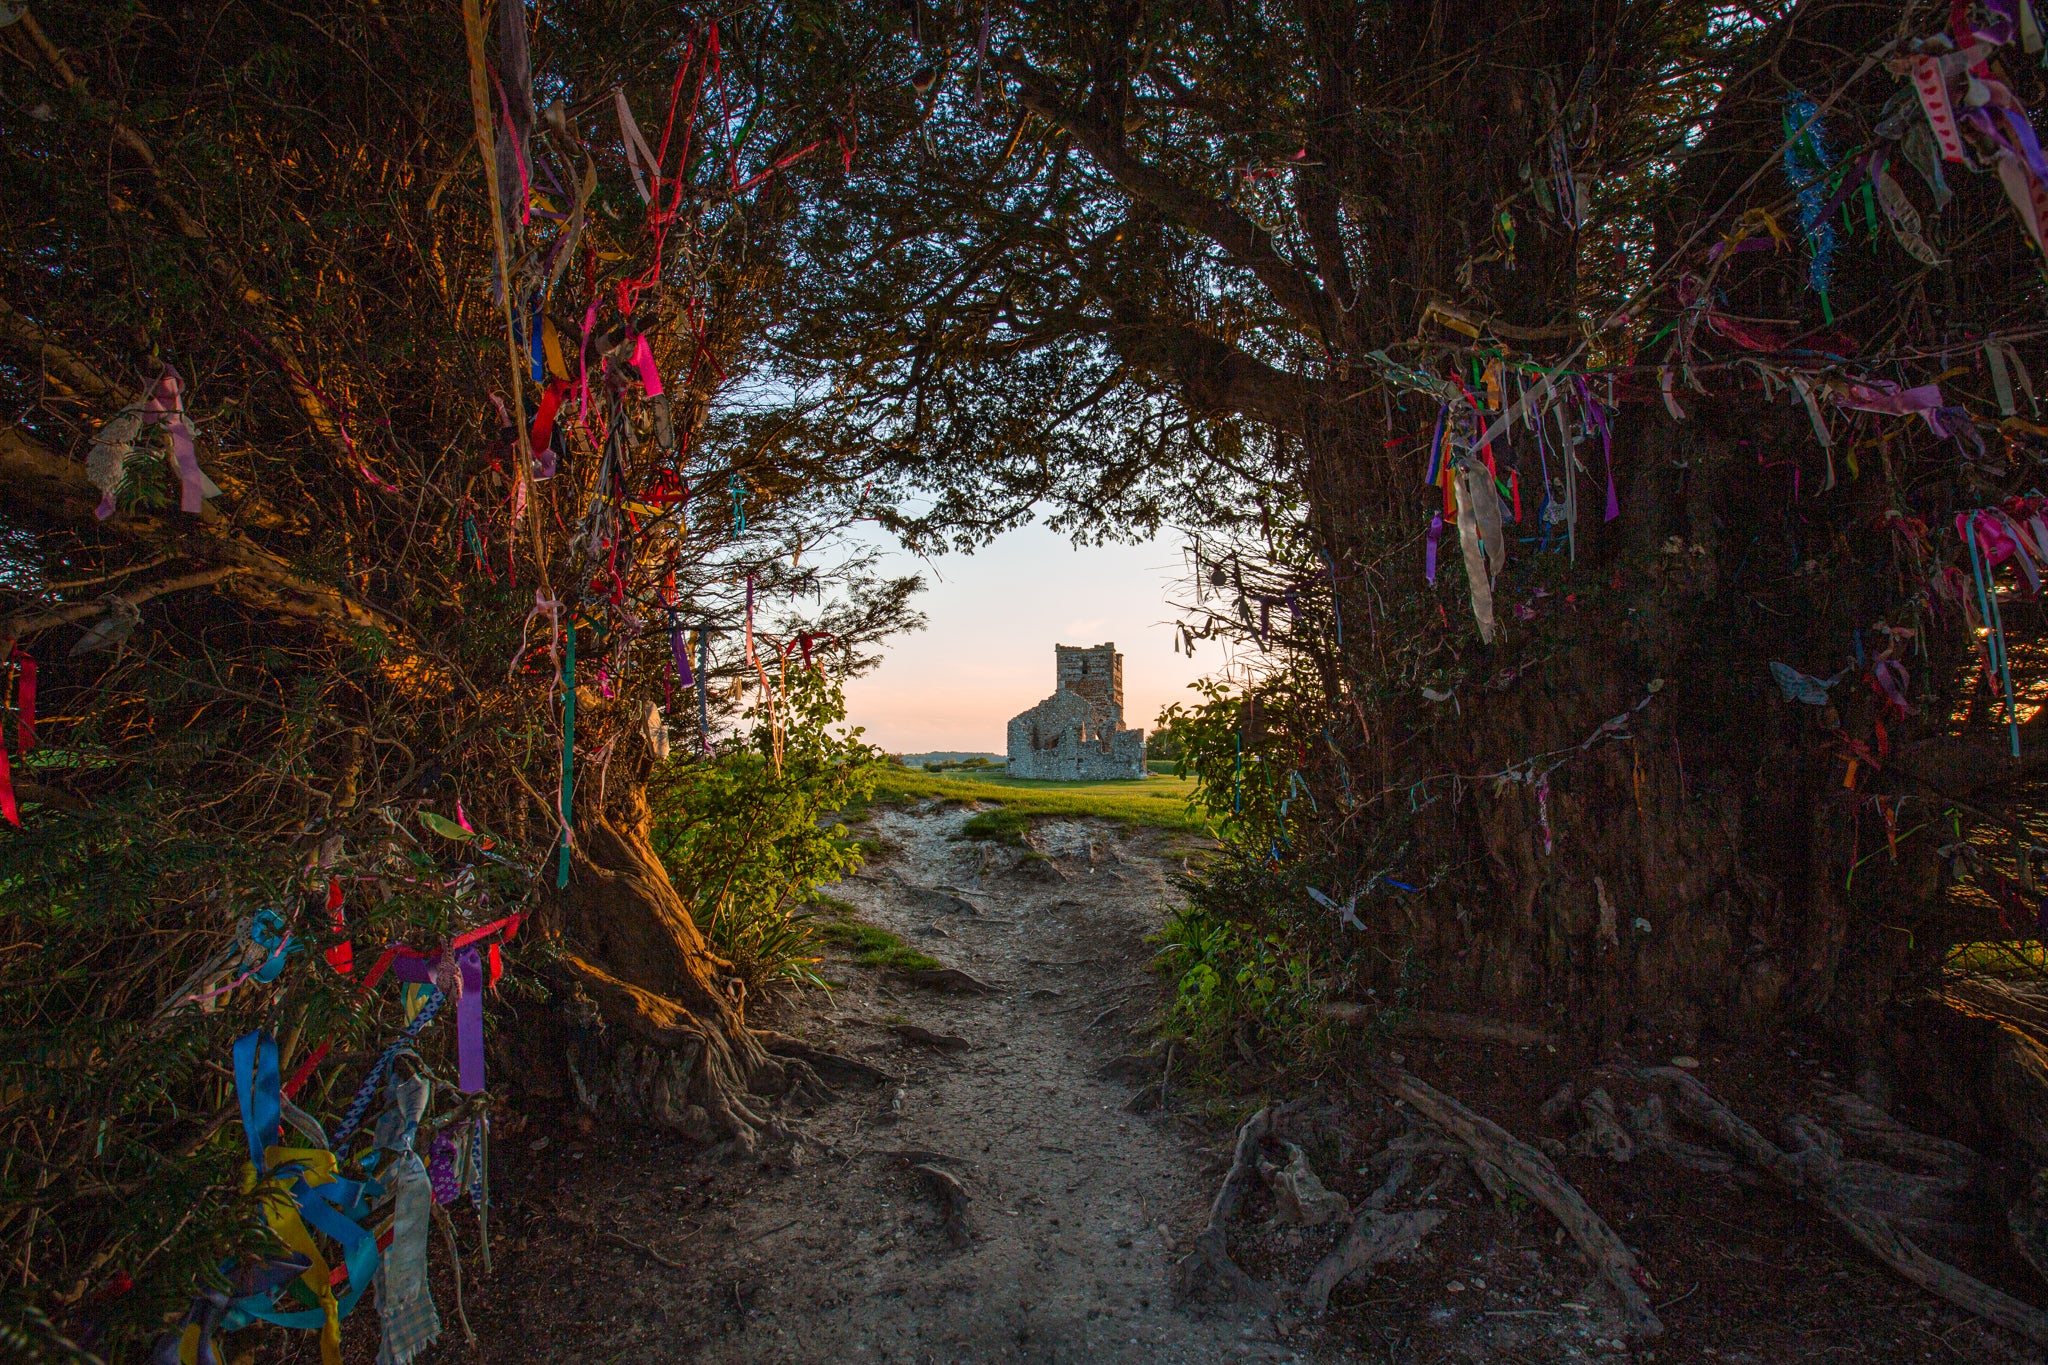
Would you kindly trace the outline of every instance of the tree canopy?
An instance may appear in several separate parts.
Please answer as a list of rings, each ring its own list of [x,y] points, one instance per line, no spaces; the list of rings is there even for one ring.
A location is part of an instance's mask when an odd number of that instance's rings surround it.
[[[9,830],[0,846],[0,1214],[32,1340],[144,1341],[208,1288],[244,1303],[275,1292],[276,1246],[240,1180],[236,1057],[272,1058],[308,1110],[398,1102],[394,1039],[467,1076],[456,1041],[423,1029],[487,950],[534,1007],[509,1061],[519,1084],[741,1150],[778,1121],[749,1096],[805,1083],[802,1051],[745,1023],[745,984],[801,892],[852,859],[820,815],[861,794],[867,754],[834,692],[915,618],[915,579],[890,579],[840,533],[870,519],[917,548],[973,548],[1036,516],[1082,539],[1185,535],[1195,550],[1178,643],[1228,651],[1237,675],[1167,720],[1223,845],[1169,934],[1187,963],[1166,1027],[1312,1052],[1329,1003],[1380,985],[1564,1011],[1595,1045],[1653,1027],[1692,1037],[1826,1017],[1874,1068],[1876,1021],[1958,944],[2024,939],[2035,890],[2041,460],[2048,450],[2024,356],[2038,341],[2048,174],[2026,113],[2044,94],[2025,7],[1543,0],[1489,7],[1354,0],[955,4],[796,0],[715,11],[645,5],[367,5],[314,16],[244,0],[171,8],[60,0],[0,11],[0,376]],[[466,1078],[428,1123],[480,1135],[484,1107]],[[402,994],[363,985],[383,949],[412,965]]]

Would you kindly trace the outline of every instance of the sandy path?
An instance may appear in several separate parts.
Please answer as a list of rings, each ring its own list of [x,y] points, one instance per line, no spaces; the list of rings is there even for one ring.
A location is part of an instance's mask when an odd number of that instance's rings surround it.
[[[896,1072],[900,1086],[842,1085],[840,1098],[790,1116],[806,1139],[759,1162],[661,1161],[651,1150],[602,1149],[552,1196],[587,1222],[616,1229],[681,1266],[666,1268],[616,1242],[583,1238],[590,1269],[541,1279],[524,1310],[547,1324],[547,1355],[562,1359],[733,1362],[1197,1362],[1298,1358],[1265,1317],[1174,1306],[1169,1269],[1198,1224],[1221,1167],[1170,1120],[1127,1110],[1135,1086],[1103,1075],[1157,999],[1144,938],[1163,918],[1170,855],[1156,832],[1125,835],[1099,821],[1042,824],[1036,836],[1065,878],[1013,851],[953,838],[969,811],[878,812],[871,826],[895,851],[829,892],[936,958],[1001,988],[995,995],[940,994],[838,959],[826,973],[847,984],[827,1001],[814,994],[773,1025]],[[971,1195],[969,1246],[950,1244],[928,1179],[896,1153],[941,1152]],[[969,1040],[963,1052],[904,1042],[891,1025],[908,1024]]]

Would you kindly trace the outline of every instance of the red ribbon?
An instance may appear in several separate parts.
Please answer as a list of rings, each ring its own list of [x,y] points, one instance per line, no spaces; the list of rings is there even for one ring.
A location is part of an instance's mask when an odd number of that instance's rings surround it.
[[[37,666],[35,661],[16,646],[14,653],[19,665],[18,710],[17,715],[19,752],[25,754],[34,748],[35,740]]]
[[[0,745],[0,815],[17,828],[21,827],[21,822],[10,770],[5,753],[4,745]]]
[[[328,1041],[322,1041],[295,1070],[291,1077],[281,1087],[282,1094],[287,1098],[294,1097],[311,1076],[317,1066],[330,1052],[332,1044]]]
[[[326,908],[330,915],[333,928],[339,934],[346,934],[346,917],[343,905],[343,891],[339,879],[330,877],[326,902]],[[341,942],[328,949],[324,955],[326,961],[338,974],[351,974],[353,967],[353,944],[345,939]]]
[[[530,434],[529,447],[531,454],[537,458],[551,446],[554,424],[563,398],[572,386],[569,380],[557,380],[548,384],[540,401]]]

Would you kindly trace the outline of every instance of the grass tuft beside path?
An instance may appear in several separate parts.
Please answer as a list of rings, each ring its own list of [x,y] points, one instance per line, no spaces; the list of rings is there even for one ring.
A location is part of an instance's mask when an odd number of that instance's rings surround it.
[[[1099,817],[1194,834],[1210,833],[1206,817],[1189,811],[1187,801],[1195,790],[1194,780],[1165,775],[1119,781],[1069,782],[1015,778],[1003,775],[969,777],[888,766],[880,774],[872,801],[877,804],[898,804],[932,798],[1002,804],[1007,824],[1019,817]]]

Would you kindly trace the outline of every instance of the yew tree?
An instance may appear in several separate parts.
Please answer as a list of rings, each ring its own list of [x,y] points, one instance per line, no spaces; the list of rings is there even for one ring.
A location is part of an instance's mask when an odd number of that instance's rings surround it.
[[[1878,1071],[1883,1011],[1958,942],[2029,935],[2025,854],[1955,869],[1960,835],[2029,840],[2015,813],[2042,753],[2032,720],[2010,756],[1998,670],[1988,670],[1955,514],[2027,492],[2041,436],[2001,395],[1981,357],[1986,334],[2026,348],[2040,300],[2039,256],[1980,136],[1938,190],[1904,61],[1953,48],[1947,5],[1575,3],[1168,2],[844,8],[884,32],[904,136],[869,140],[844,196],[810,222],[811,241],[856,253],[861,266],[821,276],[816,308],[778,334],[791,384],[818,386],[803,438],[819,450],[866,448],[941,490],[905,534],[969,544],[1041,513],[1084,536],[1183,532],[1200,542],[1182,641],[1230,640],[1244,672],[1200,710],[1189,761],[1232,839],[1212,883],[1221,912],[1312,953],[1329,994],[1391,988],[1552,1009],[1595,1044],[1822,1021]],[[2037,608],[2012,600],[2001,624],[2025,715]],[[2039,74],[2008,45],[1989,64],[2020,106],[2039,95]],[[1939,420],[1858,398],[1939,380]]]
[[[312,14],[267,4],[113,5],[57,2],[1,11],[0,562],[11,781],[0,840],[1,1223],[17,1290],[58,1322],[152,1333],[233,1248],[263,1241],[241,1183],[228,1043],[256,1027],[272,1031],[309,1112],[343,1104],[400,1024],[391,988],[356,988],[386,943],[430,951],[479,926],[524,921],[507,948],[519,1027],[492,1028],[493,1087],[561,1097],[745,1147],[764,1118],[749,1093],[777,1093],[809,1073],[747,1027],[743,974],[705,939],[706,899],[679,894],[651,840],[650,775],[682,794],[832,782],[863,746],[822,738],[839,679],[871,662],[875,640],[910,623],[915,580],[889,580],[834,538],[862,513],[860,469],[786,448],[776,405],[750,397],[774,323],[801,284],[794,223],[853,156],[864,53],[801,6],[696,12],[665,5],[373,5]],[[733,799],[707,814],[739,843],[749,814]],[[676,769],[718,764],[747,779],[678,780]],[[706,812],[665,811],[702,842]],[[266,932],[280,970],[251,977]]]

